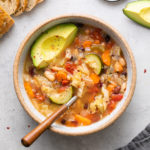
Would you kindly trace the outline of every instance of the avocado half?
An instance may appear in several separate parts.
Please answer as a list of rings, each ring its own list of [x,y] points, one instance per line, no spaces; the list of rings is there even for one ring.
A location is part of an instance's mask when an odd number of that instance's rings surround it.
[[[135,1],[127,4],[126,8],[123,9],[124,14],[129,18],[138,23],[146,27],[150,28],[150,0],[138,0],[140,1]]]
[[[31,48],[31,57],[33,61],[33,65],[38,68],[43,68],[47,66],[51,61],[54,58],[58,55],[66,48],[72,43],[77,33],[78,28],[73,24],[69,23],[65,23],[67,24],[62,24],[55,26],[51,28],[40,36],[35,42]]]

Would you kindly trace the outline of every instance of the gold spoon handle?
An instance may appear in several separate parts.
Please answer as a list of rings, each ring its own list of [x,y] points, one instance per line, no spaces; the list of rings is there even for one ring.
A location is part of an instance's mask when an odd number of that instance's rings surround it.
[[[25,136],[23,137],[21,141],[22,143],[25,147],[29,147],[44,131],[48,128],[50,127],[50,126],[56,119],[58,117],[64,112],[67,110],[67,106],[66,105],[62,105],[59,110],[54,113],[51,115],[45,120],[41,123],[35,128]]]
[[[61,106],[57,111],[53,113],[46,119],[35,128],[25,136],[23,137],[21,141],[22,143],[25,147],[29,147],[44,131],[48,128],[49,128],[52,123],[62,114],[66,111],[69,107],[70,106],[76,101],[77,97],[78,96],[73,96],[75,97],[72,97],[70,101],[67,103]]]

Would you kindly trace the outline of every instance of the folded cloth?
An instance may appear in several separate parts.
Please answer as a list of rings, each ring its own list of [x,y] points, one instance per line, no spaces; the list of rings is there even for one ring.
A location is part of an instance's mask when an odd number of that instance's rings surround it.
[[[150,150],[150,124],[138,135],[127,145],[118,149],[115,150]]]

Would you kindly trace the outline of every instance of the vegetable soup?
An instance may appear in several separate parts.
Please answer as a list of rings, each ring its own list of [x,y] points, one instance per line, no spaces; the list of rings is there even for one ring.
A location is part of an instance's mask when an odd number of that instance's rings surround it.
[[[25,62],[23,76],[25,90],[35,108],[44,116],[48,116],[62,105],[70,100],[72,96],[77,95],[78,97],[77,101],[57,120],[57,123],[73,127],[89,125],[102,119],[113,111],[117,105],[123,98],[127,82],[127,65],[121,49],[109,35],[102,30],[89,25],[68,23],[58,25],[50,29],[41,35],[39,37],[34,43],[31,48]]]

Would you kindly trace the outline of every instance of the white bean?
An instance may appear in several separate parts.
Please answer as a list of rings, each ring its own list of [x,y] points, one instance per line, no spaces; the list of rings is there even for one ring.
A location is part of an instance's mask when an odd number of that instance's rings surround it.
[[[119,59],[119,63],[124,67],[126,64],[126,63],[124,59],[125,58],[120,57]]]
[[[49,71],[45,71],[44,74],[47,79],[51,81],[54,81],[55,79],[54,73],[53,73]]]

